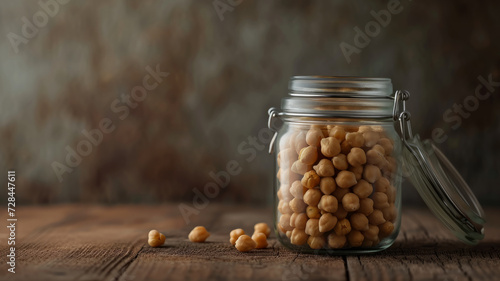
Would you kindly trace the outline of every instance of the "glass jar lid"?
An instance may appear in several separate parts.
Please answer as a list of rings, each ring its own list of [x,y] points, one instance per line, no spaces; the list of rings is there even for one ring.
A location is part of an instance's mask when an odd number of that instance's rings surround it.
[[[397,91],[395,97],[395,120],[397,115],[404,145],[403,154],[403,168],[420,195],[424,201],[437,218],[460,240],[468,244],[474,245],[484,238],[484,211],[470,188],[455,168],[443,153],[429,140],[421,141],[418,135],[413,136],[411,129],[410,114],[406,111],[404,103],[409,97],[409,92]],[[397,113],[399,102],[403,102],[403,112]]]

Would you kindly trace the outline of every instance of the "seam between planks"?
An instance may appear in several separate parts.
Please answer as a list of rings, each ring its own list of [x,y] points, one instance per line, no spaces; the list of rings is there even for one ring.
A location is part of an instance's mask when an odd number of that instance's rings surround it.
[[[123,265],[118,271],[118,272],[117,276],[112,280],[117,281],[123,276],[123,275],[133,262],[138,258],[139,254],[143,251],[144,247],[144,245],[143,245],[136,254]]]
[[[342,256],[342,259],[344,263],[345,273],[345,280],[348,281],[350,280],[349,268],[348,263],[347,256]]]

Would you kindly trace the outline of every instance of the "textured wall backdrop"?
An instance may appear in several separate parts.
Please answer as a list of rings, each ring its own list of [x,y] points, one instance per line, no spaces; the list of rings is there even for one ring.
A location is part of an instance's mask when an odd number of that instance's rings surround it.
[[[463,123],[454,130],[451,125],[457,125],[457,114],[453,113],[454,122],[445,121],[442,114],[474,93],[480,76],[500,82],[500,17],[500,1],[413,1],[401,0],[398,13],[357,53],[352,54],[348,63],[340,48],[341,41],[354,45],[355,27],[363,29],[374,18],[370,11],[387,10],[388,1],[244,1],[233,8],[226,0],[208,1],[64,1],[43,0],[39,1],[5,1],[0,4],[0,140],[0,172],[16,168],[18,176],[17,199],[24,203],[89,202],[109,203],[122,202],[153,202],[192,200],[194,187],[200,189],[211,180],[209,172],[224,170],[230,160],[238,161],[242,170],[214,201],[263,203],[271,193],[273,158],[257,143],[255,160],[247,161],[250,154],[238,154],[238,146],[266,126],[268,107],[277,105],[286,93],[288,77],[295,75],[354,75],[392,78],[395,88],[406,88],[413,94],[409,106],[412,113],[414,130],[429,138],[434,128],[442,128],[448,139],[440,145],[484,204],[500,204],[500,191],[498,187],[500,124],[500,87],[494,88],[492,96],[479,103],[477,110],[461,118]],[[81,131],[99,128],[100,121],[109,119],[114,127],[71,172],[63,173],[61,183],[51,165],[55,162],[66,164],[67,146],[74,150],[86,138]],[[158,66],[169,77],[157,77],[161,82],[133,107],[126,105],[127,97],[136,86],[142,85],[148,66],[154,69]],[[418,203],[420,199],[409,183],[405,183],[405,200]]]

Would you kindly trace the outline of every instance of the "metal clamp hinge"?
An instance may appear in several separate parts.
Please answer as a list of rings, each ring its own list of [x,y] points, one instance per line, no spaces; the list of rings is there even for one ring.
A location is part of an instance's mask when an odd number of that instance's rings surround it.
[[[268,111],[269,118],[268,119],[268,127],[272,132],[273,130],[274,134],[270,142],[269,147],[269,154],[272,154],[274,151],[274,145],[278,135],[278,129],[276,129],[273,125],[273,120],[277,117],[279,116],[279,112],[275,107],[271,107]]]

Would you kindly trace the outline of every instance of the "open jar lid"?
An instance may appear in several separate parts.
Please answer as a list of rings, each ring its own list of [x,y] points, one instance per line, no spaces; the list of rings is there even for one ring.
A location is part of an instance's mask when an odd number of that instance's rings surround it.
[[[408,92],[397,91],[395,98],[395,116],[399,115],[400,127],[405,148],[403,150],[403,167],[405,174],[409,176],[410,180],[417,190],[424,201],[437,218],[462,241],[468,244],[474,245],[484,238],[484,211],[470,188],[444,154],[429,140],[421,141],[418,135],[413,136],[411,131],[410,116],[403,106],[403,112],[397,114],[397,103],[409,99]]]

